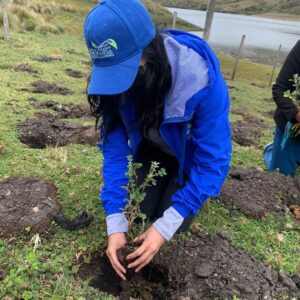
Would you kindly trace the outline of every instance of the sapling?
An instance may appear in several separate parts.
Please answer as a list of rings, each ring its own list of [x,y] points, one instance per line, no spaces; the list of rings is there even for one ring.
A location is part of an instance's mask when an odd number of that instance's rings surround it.
[[[160,163],[152,160],[149,171],[142,183],[138,184],[138,179],[137,170],[141,168],[143,164],[134,162],[132,156],[128,156],[128,170],[126,174],[128,181],[126,188],[128,196],[124,201],[126,201],[126,205],[124,209],[124,214],[126,215],[128,222],[128,237],[129,241],[131,241],[145,231],[145,228],[147,224],[147,218],[145,214],[141,212],[140,207],[141,202],[145,199],[146,195],[146,188],[152,186],[156,186],[158,177],[162,177],[166,175],[166,171],[164,168],[160,168]]]
[[[125,188],[127,192],[127,198],[123,200],[126,201],[126,205],[124,209],[124,213],[128,221],[128,232],[127,236],[129,243],[123,248],[118,250],[118,256],[121,263],[126,267],[129,262],[126,258],[128,254],[134,251],[133,243],[133,239],[141,235],[145,230],[148,224],[146,215],[141,212],[140,206],[141,202],[145,199],[146,195],[146,188],[152,186],[156,186],[157,182],[157,178],[165,176],[167,174],[165,169],[160,167],[160,163],[152,160],[149,171],[142,183],[138,183],[138,177],[137,170],[143,167],[141,163],[134,162],[132,156],[128,156],[128,170],[126,173],[128,180],[127,186]],[[127,272],[127,277],[130,276]]]
[[[300,77],[298,74],[294,74],[293,77],[294,78],[289,80],[293,82],[294,91],[292,92],[289,90],[284,93],[284,96],[287,98],[292,100],[299,110],[300,112]],[[297,123],[292,126],[292,136],[298,136],[300,133],[300,123]]]

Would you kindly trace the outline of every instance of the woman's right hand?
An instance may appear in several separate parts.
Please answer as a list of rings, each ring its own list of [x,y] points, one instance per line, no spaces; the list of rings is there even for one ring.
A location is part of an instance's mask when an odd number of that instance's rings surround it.
[[[117,250],[125,246],[126,244],[126,238],[124,233],[114,233],[109,236],[108,241],[108,246],[106,252],[107,255],[113,268],[121,279],[126,280],[125,273],[126,275],[126,270],[119,261],[117,255]]]

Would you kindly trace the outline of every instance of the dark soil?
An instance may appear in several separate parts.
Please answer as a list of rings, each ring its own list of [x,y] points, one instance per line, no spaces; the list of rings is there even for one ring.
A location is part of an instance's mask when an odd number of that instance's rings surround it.
[[[44,149],[47,145],[60,146],[64,146],[70,143],[85,144],[95,145],[98,139],[98,135],[95,131],[94,126],[86,126],[78,125],[63,121],[56,117],[51,117],[49,118],[43,117],[39,118],[29,118],[23,122],[18,124],[19,134],[19,138],[21,142],[27,145],[32,148],[39,149]]]
[[[144,268],[142,272],[131,280],[121,283],[114,273],[107,258],[98,254],[94,256],[89,264],[82,264],[78,274],[82,279],[92,278],[90,285],[115,296],[119,295],[120,299],[142,299],[146,300],[155,299],[179,300],[186,299],[194,300],[231,299],[235,296],[245,300],[266,299],[264,300],[279,299],[280,294],[289,297],[295,297],[300,296],[300,284],[297,276],[292,279],[283,273],[279,273],[261,263],[255,261],[244,251],[231,245],[227,238],[221,235],[213,236],[200,232],[192,240],[176,243],[169,243],[168,247],[160,252],[149,266]]]
[[[289,176],[285,176],[276,171],[270,173],[266,173],[261,170],[253,168],[240,170],[232,170],[230,174],[230,179],[224,184],[221,196],[221,200],[232,205],[237,209],[246,215],[255,218],[261,218],[271,214],[282,215],[289,210],[289,207],[295,205],[300,205],[300,187],[299,180],[293,178]]]
[[[40,62],[48,62],[59,61],[63,60],[59,57],[45,56],[41,56],[36,58],[33,60]]]
[[[28,64],[21,64],[14,68],[14,71],[19,72],[25,72],[31,74],[37,74],[38,72],[38,71],[34,69]]]
[[[85,74],[80,71],[71,69],[66,69],[65,71],[68,76],[75,78],[84,78],[85,76]]]
[[[232,139],[238,144],[242,146],[258,146],[258,144],[259,140],[262,135],[262,129],[267,128],[267,127],[263,120],[258,119],[250,115],[246,114],[243,118],[243,120],[232,123]]]
[[[50,109],[58,113],[58,117],[66,119],[69,118],[92,118],[92,117],[89,106],[88,105],[70,104],[61,104],[57,102],[53,101],[50,101],[40,102],[35,99],[30,98],[30,103],[33,107],[37,108]]]
[[[73,94],[73,91],[66,87],[60,87],[55,84],[52,84],[42,80],[35,81],[37,82],[32,83],[33,89],[29,90],[25,90],[34,93],[48,94],[52,94],[67,95]]]
[[[53,219],[53,215],[57,213],[62,209],[56,199],[57,193],[57,189],[53,183],[43,180],[31,178],[18,178],[12,177],[1,182],[0,183],[0,234],[5,237],[18,236],[24,234],[24,229],[30,227],[30,233],[47,233],[51,225]]]

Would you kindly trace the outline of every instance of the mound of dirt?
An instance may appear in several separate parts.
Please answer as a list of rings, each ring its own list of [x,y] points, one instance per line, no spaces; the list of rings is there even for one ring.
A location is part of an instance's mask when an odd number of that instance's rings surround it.
[[[33,107],[37,108],[50,109],[58,113],[58,116],[65,119],[70,118],[92,118],[92,116],[88,105],[70,104],[61,104],[57,102],[53,101],[48,101],[40,102],[35,99],[30,99],[30,103]]]
[[[238,144],[242,146],[257,146],[259,140],[262,135],[262,129],[267,127],[264,122],[264,121],[256,118],[250,115],[244,115],[243,120],[232,123],[232,139]]]
[[[299,180],[293,178],[289,176],[285,176],[276,171],[270,173],[266,173],[261,170],[253,168],[240,170],[232,170],[230,174],[230,179],[224,184],[220,199],[223,201],[232,205],[246,215],[255,218],[261,218],[271,214],[281,215],[290,210],[287,208],[296,205],[300,205],[300,187]]]
[[[85,144],[95,145],[98,139],[98,135],[95,130],[94,126],[86,126],[78,125],[63,121],[56,117],[51,117],[47,118],[42,116],[41,118],[29,118],[23,122],[18,124],[19,134],[19,138],[21,142],[27,145],[32,148],[39,149],[44,149],[47,145],[60,146],[64,146],[70,143]]]
[[[90,285],[115,296],[119,295],[119,299],[151,299],[159,300],[163,299],[174,300],[188,299],[192,300],[231,299],[235,296],[245,300],[266,299],[264,300],[278,299],[282,295],[289,297],[300,296],[300,284],[283,273],[278,273],[272,269],[252,259],[244,250],[231,246],[227,238],[221,235],[213,236],[200,232],[193,240],[170,243],[168,247],[160,252],[149,266],[143,269],[141,273],[125,283],[120,283],[105,256],[95,255],[89,264],[82,264],[78,274],[82,279],[92,278]]]
[[[52,84],[42,80],[35,81],[37,82],[32,83],[33,89],[28,91],[33,93],[50,94],[68,95],[73,94],[73,91],[66,87],[60,87],[55,84]]]
[[[24,233],[24,228],[30,228],[30,233],[44,233],[48,231],[55,214],[61,210],[61,207],[56,199],[57,193],[57,189],[53,183],[43,180],[31,178],[18,178],[12,177],[1,182],[0,183],[0,235],[5,237],[18,236]]]
[[[36,61],[41,62],[48,62],[61,61],[62,59],[61,57],[51,56],[41,56],[33,59]]]
[[[85,76],[85,74],[80,71],[71,69],[66,69],[65,71],[68,76],[75,78],[84,78]]]
[[[19,72],[25,72],[31,74],[37,74],[38,72],[38,71],[34,69],[28,64],[21,64],[14,68],[14,71]]]

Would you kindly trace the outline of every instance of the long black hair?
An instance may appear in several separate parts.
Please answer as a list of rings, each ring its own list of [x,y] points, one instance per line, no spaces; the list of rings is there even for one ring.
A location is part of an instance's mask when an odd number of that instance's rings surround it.
[[[111,131],[114,127],[119,117],[119,107],[122,96],[126,100],[126,96],[129,92],[138,97],[138,102],[137,106],[138,112],[138,121],[143,134],[147,135],[150,128],[154,127],[158,128],[163,118],[164,102],[165,97],[172,85],[171,70],[163,40],[161,33],[157,30],[155,38],[151,42],[143,51],[143,60],[145,61],[145,65],[139,67],[139,71],[133,84],[128,91],[122,94],[114,95],[88,95],[87,99],[90,105],[92,113],[96,118],[96,127],[101,124],[106,131],[107,132]]]

